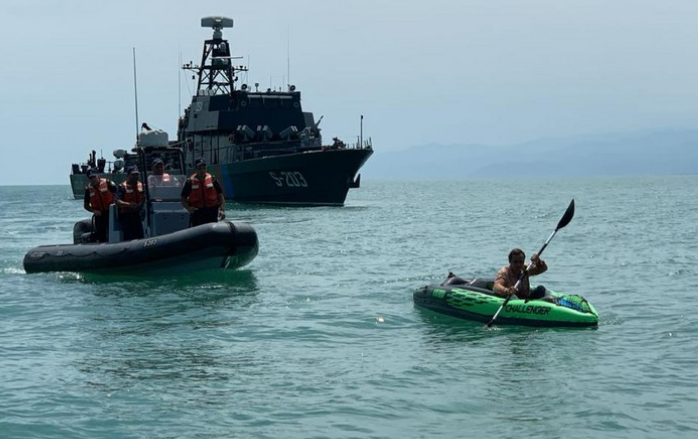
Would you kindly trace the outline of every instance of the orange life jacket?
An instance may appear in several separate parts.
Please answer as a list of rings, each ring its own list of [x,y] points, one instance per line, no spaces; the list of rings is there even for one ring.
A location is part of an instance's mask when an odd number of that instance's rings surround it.
[[[90,201],[89,203],[91,208],[104,212],[108,211],[110,206],[114,201],[114,194],[109,189],[106,178],[101,178],[97,188],[90,184],[88,187],[90,194]]]
[[[190,176],[191,186],[191,191],[188,198],[188,203],[193,206],[198,208],[207,207],[214,207],[219,206],[218,198],[218,194],[215,188],[212,175],[206,172],[203,184],[199,180],[196,173]]]
[[[125,181],[120,185],[123,189],[122,201],[130,203],[140,204],[144,199],[143,187],[142,182],[138,181],[135,189],[131,186]],[[120,212],[124,212],[128,211],[127,209],[119,208]]]

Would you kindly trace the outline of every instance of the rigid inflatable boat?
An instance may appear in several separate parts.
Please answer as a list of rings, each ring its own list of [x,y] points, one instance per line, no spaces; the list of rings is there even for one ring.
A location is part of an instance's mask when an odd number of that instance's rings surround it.
[[[463,283],[447,281],[442,284],[425,286],[413,292],[413,300],[417,306],[448,315],[484,323],[490,322],[499,308],[504,302],[505,298],[494,295],[492,288],[494,279],[482,279],[464,280],[460,279]],[[512,298],[502,310],[496,321],[496,325],[514,325],[548,327],[583,327],[596,326],[598,322],[598,314],[594,306],[580,295],[563,293],[547,290],[548,300],[527,300]]]
[[[24,268],[27,273],[50,272],[87,272],[104,274],[115,273],[125,274],[171,272],[186,272],[220,268],[232,269],[244,266],[256,256],[258,247],[256,234],[252,227],[244,223],[220,222],[197,226],[159,236],[116,243],[99,243],[48,245],[33,248],[24,257]]]
[[[224,221],[189,227],[189,214],[180,203],[181,188],[187,179],[181,148],[166,146],[147,146],[135,146],[133,157],[120,150],[125,159],[138,162],[144,188],[145,203],[141,215],[145,238],[125,241],[119,224],[117,206],[112,204],[109,209],[108,242],[100,243],[94,242],[94,227],[92,219],[86,219],[76,222],[73,231],[73,244],[45,245],[33,248],[26,253],[23,263],[26,273],[53,272],[74,272],[104,274],[164,274],[185,273],[213,269],[235,269],[248,264],[258,254],[258,240],[255,230],[247,223]],[[147,171],[158,158],[168,165],[166,180],[150,178]],[[142,133],[138,140],[146,144],[143,138],[149,133]]]

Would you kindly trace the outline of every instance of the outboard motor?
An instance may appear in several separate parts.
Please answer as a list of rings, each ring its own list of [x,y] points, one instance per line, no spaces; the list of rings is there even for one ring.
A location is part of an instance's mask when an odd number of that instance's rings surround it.
[[[93,222],[92,218],[88,219],[85,219],[75,223],[73,233],[74,244],[78,244],[94,242],[93,231]]]

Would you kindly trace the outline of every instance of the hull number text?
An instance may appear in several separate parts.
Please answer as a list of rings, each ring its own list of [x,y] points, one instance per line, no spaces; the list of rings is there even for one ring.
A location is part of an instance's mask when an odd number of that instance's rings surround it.
[[[269,172],[270,177],[274,180],[276,185],[280,187],[308,187],[307,182],[302,173],[297,171],[283,171],[278,173],[274,172]]]

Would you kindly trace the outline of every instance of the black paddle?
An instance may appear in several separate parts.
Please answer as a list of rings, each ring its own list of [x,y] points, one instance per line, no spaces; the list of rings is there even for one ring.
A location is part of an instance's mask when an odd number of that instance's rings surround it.
[[[570,223],[574,215],[574,198],[569,205],[565,213],[558,223],[556,227],[537,254],[540,256],[554,236],[558,230],[563,228]],[[512,295],[508,295],[506,299],[496,312],[493,317],[486,325],[486,327],[490,327],[495,321],[502,310],[507,305],[513,294]],[[521,273],[514,287],[517,291],[526,274],[530,265],[529,265]]]

